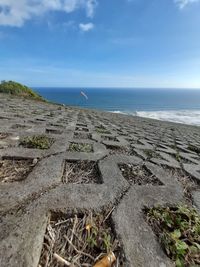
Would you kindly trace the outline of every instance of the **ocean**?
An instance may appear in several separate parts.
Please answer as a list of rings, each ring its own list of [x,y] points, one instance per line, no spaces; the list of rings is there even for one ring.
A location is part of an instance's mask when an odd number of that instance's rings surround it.
[[[150,118],[194,125],[200,125],[200,90],[196,89],[148,89],[106,88],[45,88],[38,87],[34,89],[45,98],[51,101],[63,104],[107,111],[117,113],[127,114]],[[88,99],[80,92],[82,91],[87,95]]]

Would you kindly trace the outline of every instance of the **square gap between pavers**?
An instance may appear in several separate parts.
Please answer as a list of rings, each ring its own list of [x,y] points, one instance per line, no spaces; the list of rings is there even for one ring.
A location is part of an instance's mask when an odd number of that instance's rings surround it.
[[[13,182],[25,180],[30,172],[32,171],[34,167],[37,163],[38,162],[37,159],[27,159],[11,158],[7,158],[9,157],[1,159],[0,162],[0,182],[3,183],[11,183]]]
[[[51,147],[55,140],[54,139],[49,137],[45,135],[35,135],[31,136],[28,136],[21,138],[19,142],[19,146],[21,146],[25,148],[36,149],[49,149]]]
[[[64,183],[83,184],[89,184],[93,183],[102,184],[103,182],[100,170],[97,163],[93,161],[85,161],[87,160],[79,161],[74,161],[66,160],[64,163],[64,170],[62,178],[62,182]]]
[[[79,123],[77,123],[76,126],[79,127],[87,128],[87,124]]]
[[[43,246],[39,262],[39,266],[43,267],[47,266],[52,267],[62,266],[85,267],[92,267],[97,263],[103,259],[109,262],[109,255],[111,258],[112,267],[122,267],[126,266],[126,261],[122,246],[115,232],[114,225],[111,218],[111,212],[101,213],[100,214],[87,211],[83,212],[76,213],[71,212],[66,214],[58,213],[52,213],[48,224],[44,238]],[[107,265],[111,267],[111,264]],[[101,266],[107,266],[106,264]]]
[[[76,131],[89,132],[89,129],[88,128],[80,127],[76,127],[75,130]]]
[[[109,132],[105,127],[95,127],[95,131],[100,134],[111,134],[110,130]]]
[[[49,126],[61,128],[65,128],[65,126],[61,124],[57,124],[51,123],[47,125]]]
[[[29,127],[26,125],[19,124],[15,124],[11,126],[11,129],[24,129]]]
[[[81,143],[71,142],[69,146],[69,147],[68,151],[73,152],[81,152],[90,153],[94,152],[93,147],[93,145],[88,143]]]
[[[119,141],[116,137],[104,135],[101,135],[101,139],[106,140],[104,141],[108,141],[119,142]]]
[[[36,118],[36,121],[42,122],[46,122],[46,120],[44,119],[40,119]]]
[[[122,154],[129,155],[129,151],[128,148],[127,148],[120,146],[106,145],[106,149],[108,150],[111,155],[115,155]]]
[[[123,176],[130,184],[143,185],[147,185],[162,186],[163,184],[155,175],[150,172],[145,165],[124,164],[118,164],[120,170]]]
[[[157,238],[157,239],[165,253],[173,262],[174,260],[174,266],[199,266],[200,256],[199,224],[200,216],[197,210],[191,205],[187,205],[178,203],[180,205],[175,205],[155,206],[151,208],[145,206],[143,210],[146,222],[150,225]]]
[[[62,131],[60,130],[52,129],[48,129],[47,127],[46,132],[48,134],[62,134]]]
[[[92,139],[92,135],[88,133],[80,132],[74,132],[74,138],[77,139]]]

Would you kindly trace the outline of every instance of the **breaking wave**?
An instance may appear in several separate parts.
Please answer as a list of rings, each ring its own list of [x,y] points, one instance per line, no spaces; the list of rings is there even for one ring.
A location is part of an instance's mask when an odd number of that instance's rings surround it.
[[[172,110],[168,111],[142,111],[136,112],[137,114],[137,116],[154,119],[158,120],[174,122],[178,123],[182,123],[192,125],[196,125],[200,126],[200,110]]]
[[[146,111],[126,112],[118,110],[116,111],[112,111],[112,113],[121,114],[131,115],[148,118],[164,121],[166,121],[180,123],[191,125],[195,125],[200,126],[200,110],[179,110],[159,111]]]

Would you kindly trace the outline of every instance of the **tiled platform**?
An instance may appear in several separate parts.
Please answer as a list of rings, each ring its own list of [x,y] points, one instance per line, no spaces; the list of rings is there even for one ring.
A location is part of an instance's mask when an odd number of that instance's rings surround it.
[[[38,267],[46,227],[49,217],[52,212],[64,214],[75,210],[100,212],[113,208],[112,217],[116,233],[119,237],[123,246],[126,259],[124,266],[163,266],[174,266],[164,253],[159,244],[152,230],[145,222],[143,208],[147,206],[186,203],[193,205],[200,211],[200,128],[189,126],[122,115],[68,107],[26,100],[0,95],[0,162],[7,160],[11,161],[24,160],[29,162],[31,166],[26,173],[10,182],[0,178],[0,267]],[[38,135],[44,135],[55,140],[49,149],[41,149],[25,148],[19,145],[22,138]],[[80,162],[92,162],[91,166],[95,167],[95,177],[92,177],[94,170],[91,171],[89,179],[82,179],[66,178],[66,162],[71,167],[76,167],[75,174],[80,165],[82,172],[85,165]],[[189,193],[190,199],[186,198],[184,191],[187,183],[194,183]],[[131,172],[135,172],[133,177],[128,177]],[[184,184],[181,180],[184,175]],[[130,172],[127,168],[132,168]]]

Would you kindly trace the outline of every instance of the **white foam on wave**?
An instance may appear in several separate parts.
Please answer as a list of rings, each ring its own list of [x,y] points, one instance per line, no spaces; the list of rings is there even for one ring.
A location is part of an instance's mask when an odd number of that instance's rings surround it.
[[[175,122],[178,123],[182,123],[192,125],[196,125],[200,126],[200,110],[172,110],[168,111],[142,111],[136,112],[136,115],[142,117],[150,118],[158,120]]]

